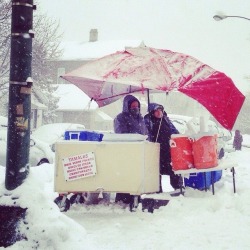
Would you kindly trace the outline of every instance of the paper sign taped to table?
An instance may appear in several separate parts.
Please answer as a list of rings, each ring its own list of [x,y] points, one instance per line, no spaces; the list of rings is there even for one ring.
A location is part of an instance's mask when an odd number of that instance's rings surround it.
[[[96,175],[96,164],[94,152],[90,152],[65,158],[62,159],[62,160],[64,172],[64,176],[66,181],[71,181]]]

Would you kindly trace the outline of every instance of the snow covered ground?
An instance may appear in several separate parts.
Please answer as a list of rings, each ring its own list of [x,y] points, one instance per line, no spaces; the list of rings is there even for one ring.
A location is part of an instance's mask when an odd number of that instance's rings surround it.
[[[248,235],[250,228],[250,169],[249,165],[250,153],[250,148],[244,147],[242,151],[227,153],[225,157],[237,162],[236,173],[236,193],[233,194],[232,175],[229,169],[223,171],[222,179],[215,184],[215,195],[210,191],[198,191],[190,188],[186,188],[185,196],[173,197],[167,206],[163,206],[151,213],[141,211],[141,203],[136,212],[130,212],[128,208],[123,209],[118,205],[73,205],[68,212],[59,212],[58,208],[53,201],[57,194],[53,191],[54,173],[54,166],[50,164],[44,164],[38,167],[31,168],[31,173],[22,185],[13,191],[8,191],[4,188],[5,168],[0,166],[0,205],[17,205],[28,208],[25,222],[20,225],[21,231],[27,236],[28,240],[18,242],[6,249],[38,249],[47,250],[58,249],[62,250],[72,249],[76,250],[85,249],[134,249],[138,250],[163,249],[250,249],[250,239]],[[244,144],[250,145],[250,135],[244,135]],[[168,179],[164,177],[164,185],[165,191],[169,189]]]

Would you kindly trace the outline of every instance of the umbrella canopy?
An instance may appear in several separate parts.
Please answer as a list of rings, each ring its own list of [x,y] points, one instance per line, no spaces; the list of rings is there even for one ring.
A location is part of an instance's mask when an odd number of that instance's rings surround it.
[[[88,63],[73,71],[62,76],[62,78],[76,85],[90,97],[94,99],[100,107],[106,105],[115,101],[124,95],[148,89],[167,92],[177,90],[196,100],[204,106],[215,118],[222,126],[230,130],[232,129],[245,98],[243,94],[237,89],[232,80],[223,73],[216,70],[194,58],[188,55],[167,50],[140,46],[135,48],[127,48],[123,51],[119,51]]]

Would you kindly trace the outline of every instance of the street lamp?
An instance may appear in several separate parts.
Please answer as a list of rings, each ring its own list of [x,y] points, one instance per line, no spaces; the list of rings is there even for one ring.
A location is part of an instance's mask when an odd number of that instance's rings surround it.
[[[250,18],[245,17],[241,16],[235,16],[221,15],[215,15],[213,16],[214,20],[219,21],[220,21],[227,18],[231,17],[236,18],[240,18],[245,19],[250,21]]]

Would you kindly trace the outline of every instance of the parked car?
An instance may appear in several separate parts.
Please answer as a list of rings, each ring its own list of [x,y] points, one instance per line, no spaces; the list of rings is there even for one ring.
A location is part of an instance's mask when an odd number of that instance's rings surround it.
[[[30,141],[30,153],[29,160],[30,166],[37,166],[42,164],[43,163],[53,163],[54,159],[54,154],[48,144],[43,142],[36,139],[31,136]],[[7,128],[0,130],[0,165],[5,166],[6,166],[7,140]]]
[[[2,116],[0,116],[0,130],[6,128],[7,128],[8,123],[8,119],[6,117]]]
[[[222,130],[223,136],[224,141],[227,142],[231,140],[233,138],[232,133],[232,132],[224,128],[218,128]]]
[[[183,134],[190,135],[198,133],[200,130],[200,119],[197,117],[192,117],[180,115],[170,114],[168,114],[168,116],[171,121],[176,127],[182,135]],[[217,134],[218,150],[218,158],[220,159],[224,156],[226,144],[225,143],[223,131],[218,127],[216,123],[210,120],[208,120],[207,124],[208,128],[208,132],[213,132],[211,133]]]
[[[33,131],[30,137],[30,158],[29,160],[30,166],[36,166],[40,165],[44,163],[54,163],[54,145],[57,140],[64,138],[64,134],[66,130],[84,130],[85,126],[81,124],[67,123],[55,123],[51,124],[44,125],[40,127]],[[1,124],[0,131],[0,165],[6,166],[6,159],[7,137],[7,118],[4,117],[0,117],[0,126]]]
[[[32,133],[33,138],[38,139],[38,140],[48,144],[53,152],[55,152],[55,143],[57,140],[64,139],[64,135],[66,130],[85,130],[85,126],[83,124],[67,123],[54,123],[52,124],[47,124],[42,126],[38,128],[34,131]]]
[[[181,115],[172,114],[168,114],[168,116],[172,122],[181,134],[185,134],[190,135],[197,133],[200,129],[200,122],[198,118],[194,117],[187,116]]]
[[[34,135],[30,135],[30,149],[29,160],[30,166],[37,166],[42,164],[43,163],[53,163],[54,161],[54,152],[52,152],[50,145],[46,141],[39,137],[37,139]],[[6,152],[7,146],[7,132],[8,120],[6,117],[0,116],[0,165],[5,166],[6,166],[6,156],[7,150]]]

